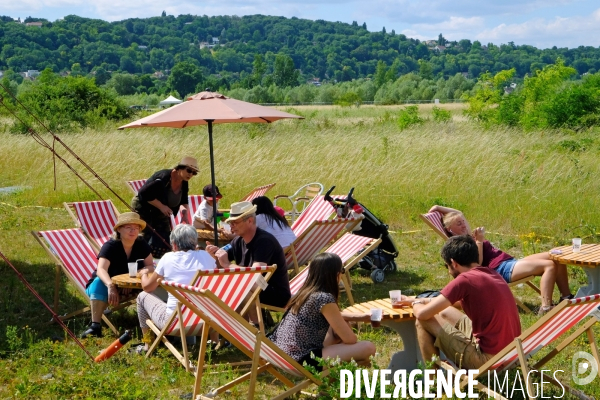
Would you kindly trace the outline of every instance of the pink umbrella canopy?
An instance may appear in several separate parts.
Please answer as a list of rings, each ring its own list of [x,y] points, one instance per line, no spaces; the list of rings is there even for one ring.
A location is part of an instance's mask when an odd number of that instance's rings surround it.
[[[304,117],[283,112],[273,108],[254,104],[230,98],[215,92],[202,92],[188,98],[185,102],[130,123],[117,129],[148,127],[166,127],[181,128],[199,125],[207,125],[210,119],[214,123],[238,123],[242,122],[255,123],[268,123],[283,119],[295,118],[300,119]]]
[[[211,183],[215,188],[214,160],[212,130],[212,125],[218,123],[270,123],[282,119],[302,119],[303,117],[287,113],[271,108],[229,98],[221,94],[214,92],[204,91],[190,97],[184,102],[174,106],[125,125],[118,128],[120,130],[127,128],[162,127],[182,128],[199,125],[208,125],[211,177]],[[215,244],[218,245],[218,236],[217,225],[214,223],[214,232]],[[216,202],[213,202],[213,215],[217,216]]]

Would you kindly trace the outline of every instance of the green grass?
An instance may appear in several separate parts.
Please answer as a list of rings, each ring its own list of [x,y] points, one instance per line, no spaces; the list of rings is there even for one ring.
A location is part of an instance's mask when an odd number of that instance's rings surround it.
[[[352,271],[356,302],[385,297],[390,289],[400,289],[405,293],[442,288],[449,280],[438,255],[443,242],[417,218],[435,203],[463,209],[474,225],[485,225],[490,240],[516,257],[546,250],[580,235],[587,243],[597,242],[600,166],[598,162],[600,145],[595,132],[546,131],[525,133],[504,128],[485,131],[463,120],[457,106],[451,106],[454,122],[443,124],[429,123],[400,132],[395,120],[399,107],[298,107],[287,110],[307,117],[300,121],[282,121],[269,125],[236,124],[218,125],[214,129],[217,183],[224,195],[223,206],[240,198],[257,185],[278,182],[269,195],[290,194],[305,183],[319,181],[327,187],[337,185],[336,193],[345,193],[354,186],[356,198],[389,225],[400,251],[398,272],[386,275],[385,283],[374,285],[365,270]],[[91,363],[72,341],[53,343],[48,339],[65,339],[60,327],[48,324],[50,316],[5,263],[0,263],[0,398],[148,398],[175,399],[191,391],[193,379],[164,349],[148,360],[122,350],[109,361],[98,365]],[[61,202],[91,200],[97,197],[57,160],[57,188],[55,192],[52,154],[29,137],[0,133],[0,187],[20,185],[26,188],[14,194],[0,194],[0,249],[48,303],[52,302],[55,267],[28,231],[73,227]],[[202,172],[190,182],[191,193],[198,193],[210,180],[206,127],[117,131],[115,125],[96,130],[59,136],[127,202],[132,197],[124,181],[149,177],[156,170],[174,166],[183,155],[197,156]],[[391,354],[403,345],[394,332],[362,327],[359,335],[377,343],[377,365],[387,366]],[[86,305],[64,276],[61,282],[61,310],[65,312]],[[572,354],[578,349],[590,349],[583,337],[548,366],[567,370],[565,377],[569,381]],[[104,197],[112,199],[121,212],[127,209],[98,180],[78,165],[72,157],[59,150]],[[135,329],[138,323],[134,310],[127,310],[113,317],[120,329]],[[204,389],[209,389],[237,374],[227,369],[206,375]],[[257,398],[268,398],[282,388],[266,376],[261,378]],[[514,292],[531,307],[539,307],[539,299],[524,286]],[[112,341],[113,337],[85,341],[86,348],[94,355]],[[587,280],[580,268],[568,268],[573,291]],[[241,354],[231,351],[213,356],[214,362],[238,359]],[[70,328],[77,334],[88,323],[85,317],[69,321]],[[223,398],[240,398],[247,386],[241,385]],[[521,314],[523,327],[530,326],[538,317]],[[598,387],[591,385],[582,389],[597,398],[600,394]],[[431,117],[431,108],[421,107],[421,115]],[[17,331],[7,340],[7,327],[17,327]],[[587,146],[569,146],[573,141]]]

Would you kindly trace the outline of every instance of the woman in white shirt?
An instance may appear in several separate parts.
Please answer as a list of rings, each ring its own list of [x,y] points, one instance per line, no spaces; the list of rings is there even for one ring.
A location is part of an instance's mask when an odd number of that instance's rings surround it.
[[[175,227],[170,236],[171,244],[173,251],[165,254],[160,260],[153,274],[144,273],[141,278],[143,291],[137,296],[137,311],[141,329],[145,337],[150,332],[146,320],[150,318],[159,329],[163,329],[171,314],[176,310],[177,299],[170,293],[166,304],[158,297],[151,292],[155,290],[163,279],[189,285],[198,270],[212,270],[217,266],[215,261],[205,250],[196,250],[198,238],[197,231],[190,225],[182,224]],[[145,349],[147,352],[147,343]]]
[[[252,204],[257,206],[256,217],[256,223],[257,227],[272,234],[278,241],[282,248],[288,247],[296,238],[296,236],[289,226],[288,221],[276,211],[270,199],[264,196],[260,196],[252,200]]]

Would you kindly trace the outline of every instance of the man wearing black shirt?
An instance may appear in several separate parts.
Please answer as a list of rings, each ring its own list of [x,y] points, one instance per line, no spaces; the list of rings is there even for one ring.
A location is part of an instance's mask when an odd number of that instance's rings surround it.
[[[239,266],[266,266],[276,264],[277,268],[268,283],[267,288],[260,293],[260,303],[285,308],[291,296],[288,274],[286,268],[285,257],[283,251],[276,238],[268,232],[262,230],[256,226],[256,206],[249,202],[240,202],[231,204],[230,216],[227,220],[231,227],[232,233],[236,235],[230,245],[223,248],[208,244],[205,250],[216,257],[221,267],[228,268],[233,260]]]

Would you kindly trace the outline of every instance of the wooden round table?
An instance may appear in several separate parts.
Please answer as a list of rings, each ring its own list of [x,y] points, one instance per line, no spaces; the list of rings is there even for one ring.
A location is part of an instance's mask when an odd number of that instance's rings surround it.
[[[573,265],[582,267],[588,278],[588,285],[579,289],[575,297],[581,297],[600,293],[600,244],[582,244],[580,252],[574,253],[571,245],[563,246],[552,249],[549,253],[551,259],[567,265]]]
[[[112,282],[118,287],[121,288],[142,289],[141,279],[137,277],[130,277],[128,273],[124,274],[118,275],[111,277]]]
[[[201,245],[205,245],[206,241],[214,242],[214,231],[212,230],[201,229],[197,229],[198,236],[198,240]],[[219,246],[221,246],[229,243],[234,239],[225,235],[221,232],[219,232],[218,241],[219,239]]]

